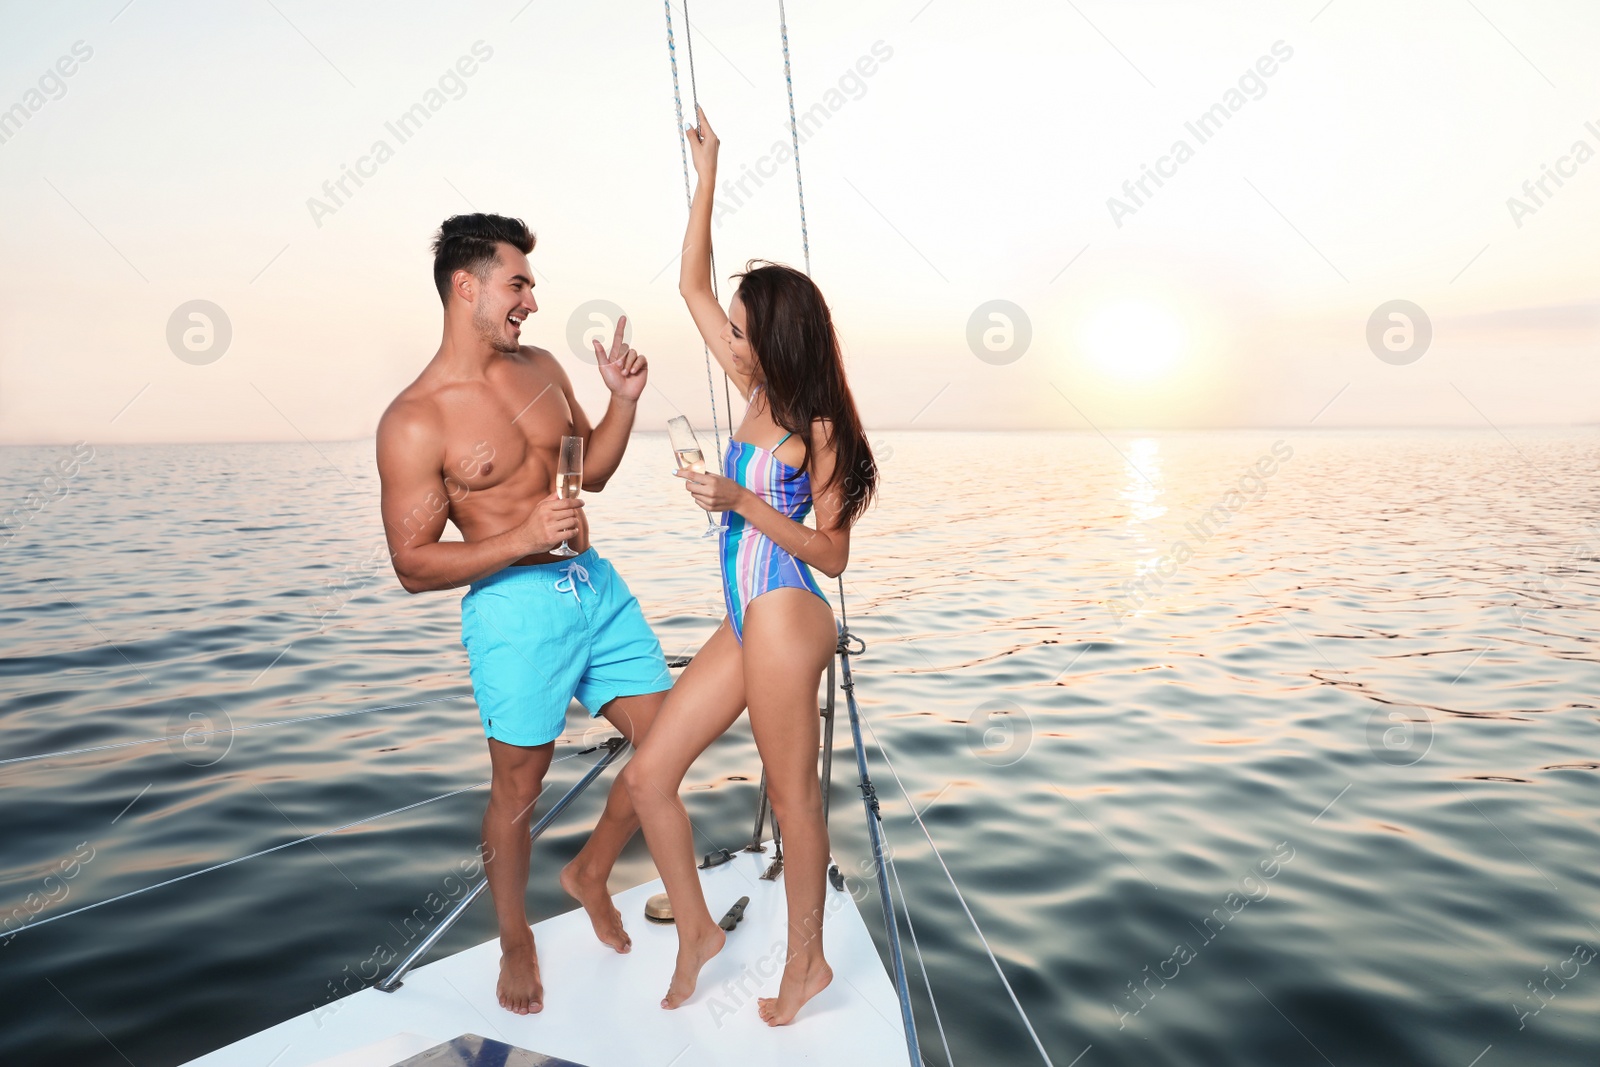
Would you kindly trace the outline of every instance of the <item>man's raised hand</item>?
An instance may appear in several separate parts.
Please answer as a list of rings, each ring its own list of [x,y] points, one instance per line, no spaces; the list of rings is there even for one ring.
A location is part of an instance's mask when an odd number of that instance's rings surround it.
[[[647,379],[647,363],[644,356],[625,343],[623,337],[626,324],[626,315],[618,317],[610,353],[606,352],[597,338],[593,340],[598,365],[603,381],[614,396],[627,400],[637,400],[641,394]]]

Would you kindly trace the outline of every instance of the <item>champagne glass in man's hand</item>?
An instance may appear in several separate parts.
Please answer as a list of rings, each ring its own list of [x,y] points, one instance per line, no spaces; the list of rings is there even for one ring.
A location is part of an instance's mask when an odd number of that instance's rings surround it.
[[[581,490],[582,472],[583,438],[575,436],[562,436],[557,473],[556,494],[563,500],[576,498]],[[570,557],[578,554],[563,540],[559,545],[551,550],[550,554],[559,557]]]
[[[524,551],[529,554],[550,552],[553,545],[581,531],[580,512],[584,505],[582,499],[563,499],[553,490],[549,496],[537,502],[519,529],[519,535],[526,547]]]

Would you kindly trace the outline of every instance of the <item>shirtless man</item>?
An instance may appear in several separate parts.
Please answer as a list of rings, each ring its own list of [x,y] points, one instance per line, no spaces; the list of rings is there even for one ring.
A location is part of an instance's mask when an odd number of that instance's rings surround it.
[[[530,855],[529,822],[571,699],[605,718],[635,747],[649,729],[671,684],[662,649],[620,575],[592,549],[582,499],[559,499],[553,491],[561,436],[585,438],[582,491],[600,491],[620,464],[647,375],[646,359],[624,343],[621,320],[609,354],[595,341],[599,372],[612,397],[603,419],[593,427],[576,401],[567,374],[549,351],[519,343],[522,322],[537,309],[528,257],[535,240],[520,220],[479,214],[448,218],[435,238],[434,278],[445,307],[442,344],[425,369],[388,407],[376,431],[382,514],[394,569],[408,593],[472,586],[462,600],[462,638],[491,757],[491,791],[482,827],[486,873],[497,914],[502,953],[497,994],[503,1008],[524,1015],[542,1010],[542,986],[525,904]],[[611,867],[639,824],[626,789],[614,787],[588,844],[560,874],[561,887],[585,907],[599,939],[620,953],[632,947],[606,886]],[[463,542],[440,542],[447,518],[459,528]],[[564,559],[549,552],[564,540],[579,555]]]

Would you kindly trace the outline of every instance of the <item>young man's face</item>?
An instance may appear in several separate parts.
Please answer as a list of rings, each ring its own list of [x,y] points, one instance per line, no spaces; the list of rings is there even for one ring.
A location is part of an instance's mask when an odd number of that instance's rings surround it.
[[[496,350],[505,353],[518,352],[520,345],[520,330],[523,319],[538,310],[533,295],[533,272],[525,254],[509,244],[501,243],[497,251],[497,259],[482,278],[473,277],[475,295],[473,314],[473,324],[480,337]]]

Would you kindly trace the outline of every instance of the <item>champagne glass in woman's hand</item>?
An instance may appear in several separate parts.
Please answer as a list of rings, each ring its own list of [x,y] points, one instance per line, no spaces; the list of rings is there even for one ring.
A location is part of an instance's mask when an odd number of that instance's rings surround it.
[[[690,127],[685,130],[685,136],[696,173],[701,176],[715,170],[720,142],[717,136],[708,123],[703,110],[696,106],[698,127]]]
[[[560,499],[575,499],[581,490],[582,472],[583,438],[576,436],[562,436],[558,463],[556,493]],[[563,540],[558,546],[550,550],[551,556],[570,557],[578,554]]]
[[[679,470],[691,470],[697,473],[704,473],[706,468],[701,447],[686,417],[678,416],[668,420],[669,433]],[[714,536],[722,532],[723,527],[715,523],[708,510],[707,517],[708,527],[702,532],[701,537]]]

